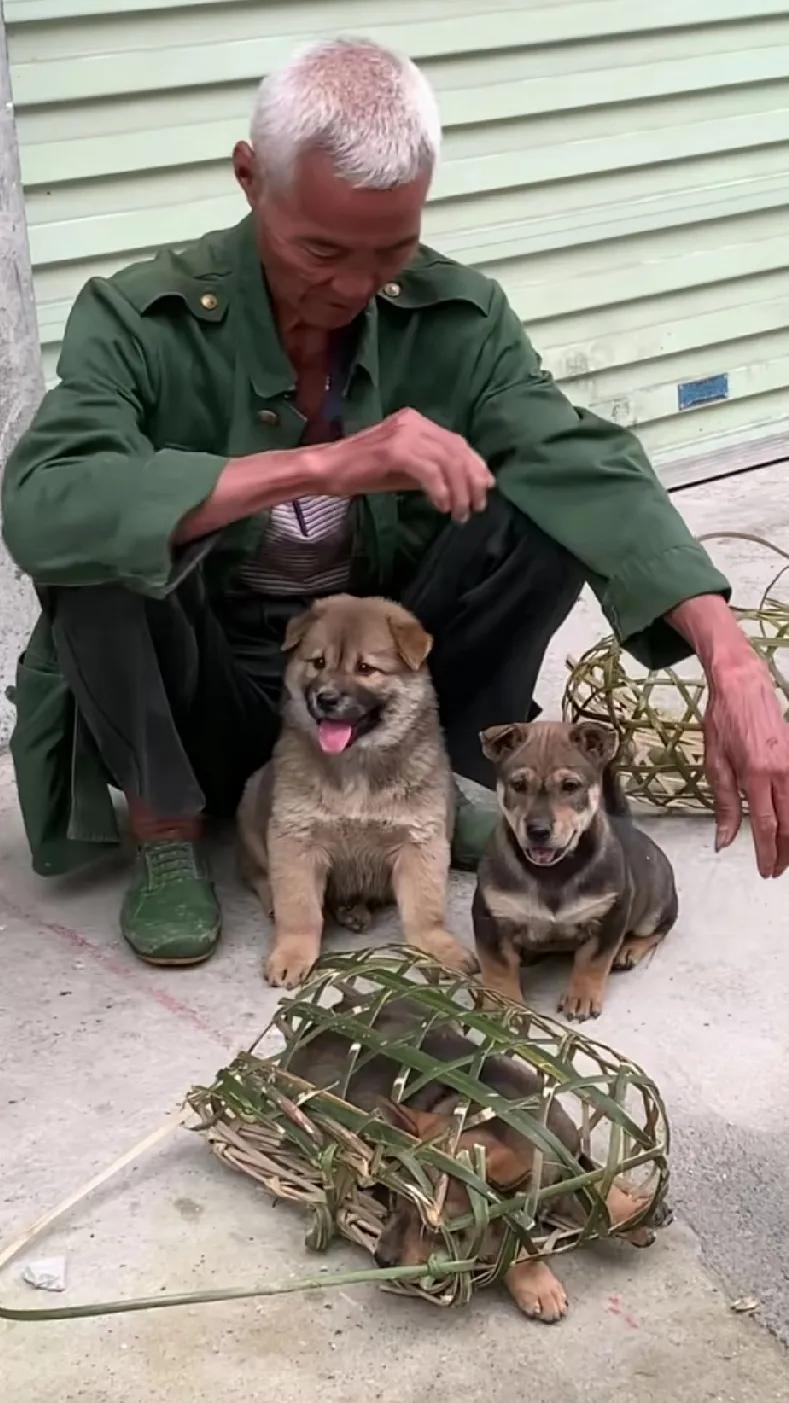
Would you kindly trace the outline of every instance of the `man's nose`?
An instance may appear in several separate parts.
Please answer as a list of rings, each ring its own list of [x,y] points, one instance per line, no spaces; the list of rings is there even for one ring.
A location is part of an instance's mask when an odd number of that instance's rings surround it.
[[[378,288],[377,282],[373,274],[368,270],[361,269],[357,270],[345,269],[337,272],[333,280],[333,288],[336,295],[341,301],[366,303],[371,300]]]

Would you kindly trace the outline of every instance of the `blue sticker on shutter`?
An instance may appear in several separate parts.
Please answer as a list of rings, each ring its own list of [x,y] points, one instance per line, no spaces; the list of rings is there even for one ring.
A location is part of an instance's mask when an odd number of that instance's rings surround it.
[[[728,399],[729,395],[729,385],[728,374],[724,373],[693,381],[678,383],[678,407],[680,411],[691,409],[705,404]]]

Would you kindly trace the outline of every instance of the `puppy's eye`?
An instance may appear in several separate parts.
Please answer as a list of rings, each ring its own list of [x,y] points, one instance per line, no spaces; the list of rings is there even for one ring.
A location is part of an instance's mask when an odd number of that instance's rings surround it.
[[[358,659],[356,671],[361,675],[368,676],[376,672],[379,670],[370,663],[362,659]]]
[[[517,775],[510,780],[510,788],[517,793],[527,793],[529,785],[528,778],[523,775]]]
[[[310,659],[310,664],[318,671],[325,669],[325,656],[321,654]]]
[[[581,785],[579,781],[571,778],[566,778],[561,783],[561,790],[563,794],[570,795],[577,794],[581,789]]]

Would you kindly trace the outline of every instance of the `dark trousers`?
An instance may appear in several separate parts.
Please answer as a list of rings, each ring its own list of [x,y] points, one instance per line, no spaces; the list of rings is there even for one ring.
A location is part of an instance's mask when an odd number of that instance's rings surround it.
[[[281,682],[285,659],[281,649],[287,620],[310,602],[233,593],[209,602],[198,570],[163,600],[154,600],[115,586],[61,588],[50,591],[54,636],[63,671],[110,776],[121,790],[142,800],[158,818],[233,813],[246,778],[268,758],[278,732]],[[430,663],[452,766],[458,773],[490,786],[493,774],[479,747],[479,732],[487,726],[529,717],[536,679],[548,642],[576,600],[583,582],[580,564],[503,499],[495,495],[484,512],[462,527],[450,524],[442,532],[399,597],[435,638]]]

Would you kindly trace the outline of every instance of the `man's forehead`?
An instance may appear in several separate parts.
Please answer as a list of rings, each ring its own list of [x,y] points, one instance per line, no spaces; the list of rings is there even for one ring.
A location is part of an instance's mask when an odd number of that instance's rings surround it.
[[[396,244],[399,239],[418,234],[422,209],[430,186],[427,173],[412,182],[386,190],[359,188],[338,176],[328,153],[316,148],[300,153],[290,186],[277,195],[277,200],[293,219],[314,235],[346,247],[361,243]]]

